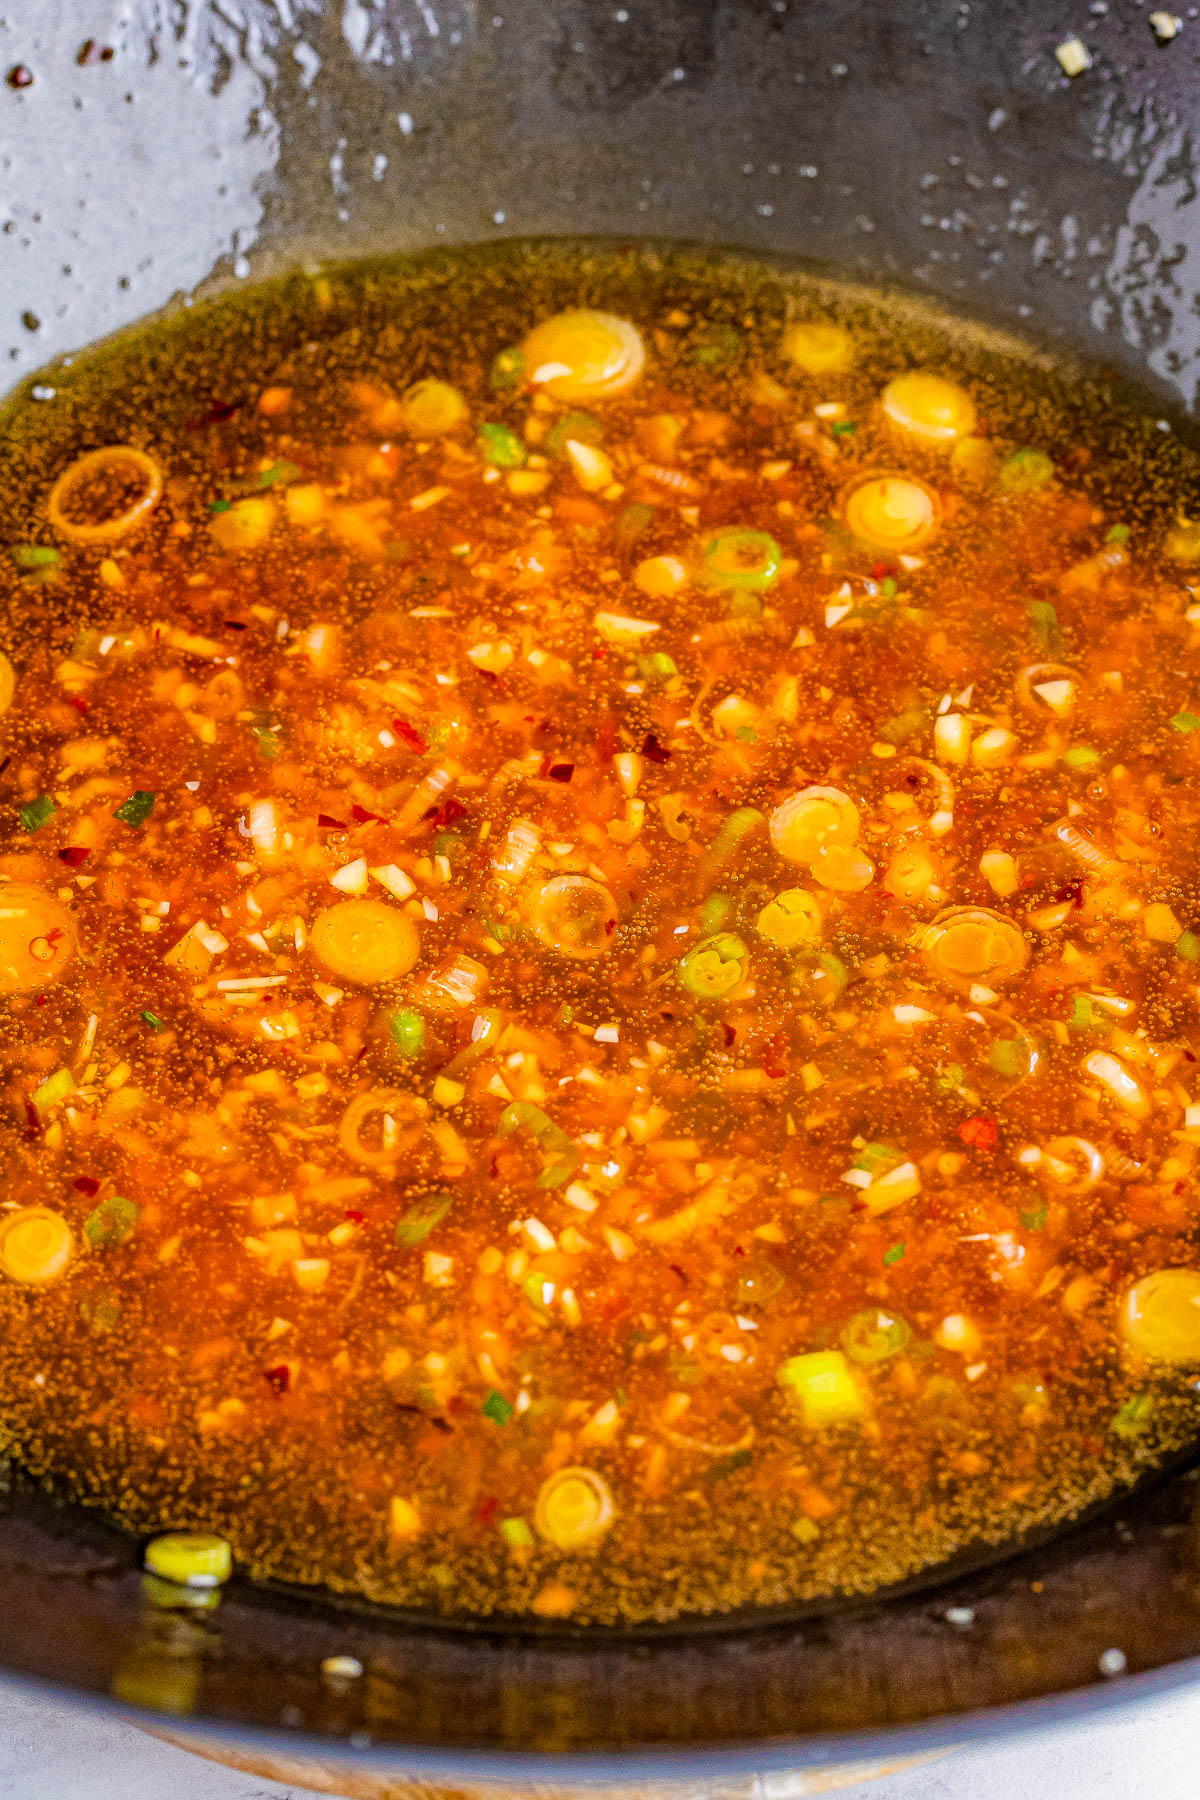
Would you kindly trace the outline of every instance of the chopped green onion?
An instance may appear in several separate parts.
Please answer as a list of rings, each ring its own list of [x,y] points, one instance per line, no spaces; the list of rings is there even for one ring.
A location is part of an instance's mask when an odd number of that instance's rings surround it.
[[[833,986],[833,993],[825,998],[836,998],[849,982],[849,970],[841,958],[832,952],[821,952],[817,958],[814,980],[817,984],[828,983]]]
[[[61,560],[60,552],[52,546],[30,545],[13,546],[11,553],[13,560],[18,568],[29,570],[53,567],[59,564]]]
[[[1185,931],[1176,941],[1174,948],[1176,952],[1186,960],[1193,961],[1200,960],[1200,936],[1189,931]]]
[[[940,1090],[947,1092],[954,1092],[963,1085],[965,1078],[965,1071],[961,1065],[952,1064],[938,1070],[937,1085]]]
[[[565,454],[566,443],[571,440],[595,447],[603,441],[603,426],[600,420],[585,412],[573,411],[564,415],[548,432],[541,448],[549,455],[558,456]]]
[[[514,1415],[514,1408],[498,1390],[489,1389],[481,1408],[483,1415],[502,1427],[508,1424]]]
[[[906,708],[879,727],[876,734],[879,739],[894,745],[899,745],[925,729],[930,719],[929,709],[920,705],[913,705]]]
[[[1171,718],[1170,723],[1175,730],[1185,734],[1200,729],[1200,716],[1186,710],[1182,710]]]
[[[69,1069],[63,1068],[46,1078],[33,1093],[32,1102],[39,1113],[43,1113],[64,1100],[75,1091],[76,1084]]]
[[[270,711],[260,710],[255,713],[249,724],[249,728],[256,739],[260,755],[266,760],[275,760],[278,755],[280,740],[280,723]]]
[[[911,1329],[903,1319],[882,1309],[874,1308],[855,1313],[840,1333],[840,1342],[847,1355],[853,1360],[865,1366],[884,1361],[904,1349],[911,1337]]]
[[[1041,1231],[1045,1226],[1047,1218],[1047,1205],[1043,1203],[1035,1208],[1022,1211],[1020,1215],[1022,1225],[1025,1229]]]
[[[470,1068],[495,1046],[503,1028],[503,1014],[497,1009],[486,1009],[477,1016],[472,1027],[471,1042],[440,1071],[441,1075],[453,1079]]]
[[[522,1293],[529,1304],[542,1319],[548,1317],[548,1305],[545,1289],[549,1285],[553,1297],[554,1284],[549,1282],[544,1274],[535,1271],[527,1275],[522,1283]]]
[[[509,427],[500,423],[484,422],[478,427],[476,436],[485,461],[496,468],[513,469],[522,467],[527,460],[528,452],[521,440]]]
[[[736,810],[723,821],[707,854],[710,865],[722,863],[736,850],[744,838],[757,829],[766,827],[766,818],[757,808],[743,807]]]
[[[542,1151],[560,1158],[542,1170],[537,1182],[539,1188],[553,1188],[562,1185],[572,1177],[578,1165],[578,1151],[569,1136],[558,1127],[541,1108],[529,1101],[516,1101],[505,1107],[500,1116],[499,1124],[501,1132],[508,1137],[521,1127],[529,1131]]]
[[[423,1015],[414,1009],[404,1009],[391,1015],[388,1020],[388,1028],[390,1039],[400,1055],[410,1060],[418,1059],[424,1051],[426,1038],[426,1024]]]
[[[144,1568],[151,1573],[179,1585],[206,1588],[219,1586],[228,1580],[232,1570],[232,1552],[229,1543],[223,1538],[213,1535],[178,1532],[161,1535],[150,1541],[144,1555]]]
[[[715,1000],[725,998],[741,986],[746,974],[749,952],[742,938],[730,933],[720,933],[707,939],[685,954],[678,966],[680,984],[690,993],[701,1000]]]
[[[733,364],[741,355],[742,341],[738,332],[727,323],[712,323],[701,328],[695,337],[692,352],[692,360],[699,366],[709,369],[719,369]]]
[[[726,604],[728,616],[732,618],[761,618],[763,611],[763,603],[756,593],[736,589],[728,592]]]
[[[140,1014],[141,1021],[152,1031],[156,1033],[160,1032],[166,1028],[163,1020],[151,1010],[143,1009]]]
[[[716,932],[729,913],[733,905],[732,897],[723,893],[715,893],[708,896],[700,907],[699,928],[707,936]]]
[[[884,1252],[882,1260],[885,1267],[892,1267],[904,1258],[906,1245],[902,1242],[894,1245]]]
[[[1122,524],[1114,524],[1105,535],[1104,542],[1122,545],[1128,542],[1131,534],[1129,526]]]
[[[765,1306],[783,1290],[787,1280],[782,1272],[772,1264],[765,1262],[752,1262],[739,1276],[737,1287],[737,1299],[742,1306]]]
[[[296,480],[303,473],[296,464],[283,458],[259,473],[258,488],[267,488],[277,484]]]
[[[135,792],[114,811],[112,816],[132,827],[138,827],[146,822],[153,810],[156,796],[153,792],[146,790],[135,790]]]
[[[894,599],[898,590],[895,578],[889,575],[884,577],[880,590],[883,597],[889,600]]]
[[[664,652],[655,652],[647,655],[639,655],[637,659],[638,671],[644,679],[666,681],[678,674],[677,666],[671,656]]]
[[[94,1209],[84,1223],[84,1235],[93,1249],[99,1250],[117,1247],[128,1241],[135,1231],[141,1211],[134,1202],[120,1196],[111,1196]]]
[[[221,514],[232,510],[232,502],[226,498],[217,498],[209,503],[208,511],[212,514]]]
[[[524,357],[520,346],[511,346],[500,351],[492,361],[489,378],[491,387],[498,392],[508,391],[519,387],[524,379]]]
[[[1054,478],[1054,464],[1046,453],[1035,449],[1025,448],[1017,451],[1005,460],[998,470],[997,479],[1001,487],[1012,493],[1031,493],[1047,485]]]
[[[1120,1408],[1112,1420],[1110,1429],[1117,1435],[1124,1438],[1135,1437],[1146,1429],[1154,1409],[1154,1399],[1150,1394],[1141,1393],[1130,1397]]]
[[[517,1517],[500,1520],[499,1528],[500,1534],[509,1548],[520,1549],[532,1548],[534,1541],[532,1530],[525,1519]]]
[[[758,742],[758,733],[748,726],[741,726],[736,729],[735,736],[738,741],[751,744]]]
[[[1101,759],[1100,753],[1091,746],[1073,746],[1064,753],[1063,760],[1064,764],[1070,769],[1075,770],[1094,767],[1100,763]]]
[[[56,809],[52,800],[47,796],[42,795],[18,808],[18,816],[22,829],[28,833],[32,833],[44,826],[53,815]]]
[[[1060,626],[1056,609],[1050,602],[1034,601],[1028,604],[1027,612],[1036,635],[1043,649],[1052,657],[1060,657],[1065,651],[1065,640]]]
[[[626,506],[617,517],[615,524],[615,535],[622,544],[630,546],[642,537],[653,521],[655,509],[649,504],[638,502]]]
[[[716,533],[703,544],[701,579],[711,586],[764,592],[777,580],[782,562],[782,553],[776,540],[766,532],[746,527],[729,527]]]
[[[905,1160],[904,1153],[887,1144],[882,1142],[870,1142],[858,1154],[852,1166],[855,1170],[868,1173],[873,1177],[896,1167]]]
[[[997,1040],[992,1046],[990,1060],[993,1070],[1003,1076],[1014,1078],[1028,1074],[1031,1066],[1030,1046],[1028,1040],[1019,1037]]]
[[[859,425],[854,421],[840,421],[833,424],[831,428],[832,435],[836,438],[853,436],[857,431]]]
[[[405,1248],[413,1248],[422,1243],[449,1212],[453,1203],[452,1196],[443,1193],[428,1195],[417,1201],[396,1223],[394,1237],[397,1244]]]
[[[1082,994],[1074,994],[1072,1004],[1072,1013],[1068,1023],[1072,1029],[1089,1029],[1105,1024],[1103,1018],[1097,1018],[1094,1005],[1090,996]]]

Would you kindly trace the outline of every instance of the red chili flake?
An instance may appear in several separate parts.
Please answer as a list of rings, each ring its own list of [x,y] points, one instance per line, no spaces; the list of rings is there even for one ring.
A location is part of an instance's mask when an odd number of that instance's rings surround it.
[[[207,410],[203,415],[185,421],[185,429],[195,431],[226,422],[239,410],[240,403],[224,401],[214,397],[209,402]]]
[[[91,853],[89,847],[79,846],[67,846],[58,851],[59,859],[72,868],[77,868],[84,862]]]
[[[83,715],[86,715],[89,711],[89,703],[81,696],[68,696],[68,703]]]
[[[879,561],[871,566],[870,575],[872,579],[879,581],[896,574],[897,565]]]
[[[501,1509],[501,1502],[498,1497],[488,1496],[481,1500],[476,1510],[476,1515],[480,1523],[485,1527],[491,1526]]]
[[[264,1378],[277,1396],[287,1393],[290,1388],[290,1370],[286,1362],[263,1370]]]
[[[392,728],[405,744],[419,754],[424,754],[428,748],[427,741],[415,727],[408,721],[395,717],[392,721]]]
[[[998,1140],[998,1129],[994,1119],[977,1116],[963,1121],[958,1127],[958,1135],[967,1146],[989,1154],[995,1150]]]
[[[248,628],[246,622],[230,619],[226,619],[221,622],[227,628],[241,631]]]
[[[593,649],[592,655],[594,661],[599,662],[606,660],[608,653],[606,647],[597,645]]]
[[[101,44],[89,38],[82,45],[76,57],[77,64],[82,68],[112,61],[114,56],[114,49],[110,46]]]
[[[26,1118],[27,1134],[34,1137],[41,1136],[42,1126],[40,1116],[31,1099],[25,1099],[24,1104]]]
[[[782,1032],[776,1032],[768,1040],[764,1048],[764,1071],[770,1079],[777,1079],[785,1077],[788,1071],[784,1063],[786,1052],[786,1046]]]
[[[736,1028],[727,1023],[723,1023],[724,1044],[726,1048],[730,1048],[736,1040],[737,1034]]]
[[[467,807],[454,798],[448,798],[440,806],[430,809],[424,816],[425,822],[431,827],[437,829],[445,829],[452,826],[467,815]]]
[[[94,1197],[101,1185],[99,1179],[84,1175],[74,1178],[73,1185],[75,1189],[87,1197]]]
[[[669,1270],[678,1277],[678,1278],[685,1287],[689,1285],[687,1276],[684,1270],[678,1265],[668,1265]]]
[[[1082,906],[1085,877],[1079,876],[1072,879],[1061,887],[1054,891],[1052,898],[1055,903],[1069,902],[1076,907]]]
[[[7,754],[0,762],[0,777],[6,772],[12,762],[13,759],[11,754]]]
[[[319,813],[317,817],[318,828],[346,830],[345,823],[327,814]]]
[[[346,1209],[344,1215],[347,1220],[355,1224],[361,1224],[365,1222],[366,1214],[360,1210]]]
[[[570,763],[548,763],[543,765],[543,772],[550,779],[559,783],[569,783],[573,776],[575,764]]]
[[[34,79],[32,71],[24,64],[16,64],[9,69],[6,76],[7,84],[14,89],[23,89],[32,85]]]
[[[354,804],[351,809],[352,819],[357,823],[361,824],[369,822],[386,822],[384,817],[368,810],[358,804]]]
[[[670,751],[664,747],[653,733],[647,733],[642,746],[642,753],[651,761],[657,764],[663,764],[669,759]]]

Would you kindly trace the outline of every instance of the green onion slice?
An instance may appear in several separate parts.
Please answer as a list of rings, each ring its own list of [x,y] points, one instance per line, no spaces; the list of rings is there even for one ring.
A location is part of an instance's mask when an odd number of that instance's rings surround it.
[[[682,958],[679,965],[679,980],[684,989],[701,1000],[716,1000],[726,998],[741,986],[747,973],[748,957],[747,947],[741,938],[731,933],[718,933],[697,945]]]
[[[397,1222],[394,1233],[396,1243],[405,1248],[414,1248],[422,1243],[449,1212],[453,1203],[452,1196],[442,1193],[421,1197]]]
[[[882,1362],[904,1349],[911,1338],[911,1329],[902,1318],[883,1309],[871,1308],[856,1313],[843,1328],[840,1338],[843,1349],[852,1360],[864,1366]]]
[[[709,586],[761,593],[771,587],[778,578],[782,561],[782,553],[776,540],[766,532],[746,527],[730,527],[717,532],[704,543],[701,553],[701,577]]]

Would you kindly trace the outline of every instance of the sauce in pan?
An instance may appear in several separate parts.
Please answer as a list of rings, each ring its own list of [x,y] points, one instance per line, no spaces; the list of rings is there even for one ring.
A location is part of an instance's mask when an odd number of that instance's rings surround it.
[[[0,828],[0,1431],[19,1461],[143,1532],[183,1526],[226,1538],[246,1569],[441,1610],[619,1622],[866,1591],[1075,1513],[1189,1440],[1200,1346],[1195,1166],[1200,1137],[1200,622],[1188,452],[1085,380],[1046,370],[908,309],[729,261],[587,248],[333,271],[172,319],[56,371],[53,399],[17,401],[0,486],[5,541]]]

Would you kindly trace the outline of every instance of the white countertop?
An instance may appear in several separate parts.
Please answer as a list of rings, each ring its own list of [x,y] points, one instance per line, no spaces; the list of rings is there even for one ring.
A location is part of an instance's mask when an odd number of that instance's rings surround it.
[[[1128,1710],[1102,1723],[1066,1729],[974,1753],[968,1753],[854,1790],[868,1800],[1145,1800],[1193,1800],[1197,1792],[1197,1747],[1200,1743],[1200,1691]],[[0,1795],[9,1800],[183,1800],[305,1800],[301,1790],[226,1770],[142,1735],[135,1728],[88,1718],[65,1701],[34,1699],[6,1688],[0,1680]]]

